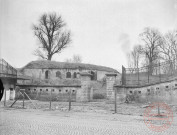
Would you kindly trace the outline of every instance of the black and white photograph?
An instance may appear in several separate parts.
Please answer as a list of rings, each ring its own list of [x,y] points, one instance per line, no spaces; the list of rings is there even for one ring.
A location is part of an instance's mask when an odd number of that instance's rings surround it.
[[[177,0],[0,0],[0,135],[150,135],[177,135]]]

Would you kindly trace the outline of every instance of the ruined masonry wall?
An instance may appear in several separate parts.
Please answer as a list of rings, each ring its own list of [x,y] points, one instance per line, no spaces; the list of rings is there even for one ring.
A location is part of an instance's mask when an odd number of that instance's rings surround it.
[[[106,80],[106,86],[107,94],[106,92],[107,96],[107,99],[110,100],[114,100],[114,85],[116,78],[116,76],[112,75],[114,76],[110,75],[107,75]]]
[[[150,86],[146,86],[138,88],[130,88],[132,87],[127,88],[115,87],[115,88],[117,91],[117,97],[118,101],[123,102],[125,101],[127,95],[129,98],[130,102],[148,103],[149,102],[161,102],[172,103],[172,104],[177,102],[177,80],[173,80],[173,81],[161,83],[159,84],[155,84]]]
[[[82,76],[81,74],[81,89],[82,90],[78,91],[76,98],[76,101],[81,102],[87,102],[92,100],[93,96],[93,89],[91,89],[90,84],[90,79],[91,79],[90,75],[86,75]]]
[[[49,101],[51,97],[53,99],[51,100],[58,101],[68,101],[69,97],[69,91],[71,91],[71,97],[72,101],[76,101],[76,96],[78,91],[79,92],[81,88],[82,87],[54,87],[56,86],[52,87],[48,87],[36,86],[26,86],[22,85],[24,86],[20,86],[20,89],[25,89],[25,91],[30,97],[31,98],[37,100],[45,101]],[[52,93],[52,97],[51,95]]]

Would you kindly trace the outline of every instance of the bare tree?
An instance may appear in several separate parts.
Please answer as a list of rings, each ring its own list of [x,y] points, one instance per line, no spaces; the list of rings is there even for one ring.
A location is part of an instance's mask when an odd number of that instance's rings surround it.
[[[131,56],[131,52],[129,53],[127,53],[127,58],[128,64],[128,68],[133,68],[134,66],[133,61]]]
[[[59,53],[65,48],[69,46],[67,45],[71,42],[70,35],[70,31],[68,31],[64,30],[64,26],[66,26],[66,22],[65,24],[61,16],[57,16],[56,13],[52,13],[48,14],[44,14],[40,17],[39,22],[39,24],[35,25],[33,25],[33,30],[35,35],[38,39],[40,42],[40,43],[39,47],[35,50],[34,55],[41,57],[43,59],[51,60],[53,55],[57,53]]]
[[[177,31],[173,31],[169,32],[166,34],[165,35],[163,38],[163,44],[160,45],[160,49],[162,56],[161,58],[165,60],[171,60],[169,61],[176,59],[177,57]]]
[[[135,68],[139,68],[140,61],[141,53],[142,48],[141,45],[136,45],[135,47],[134,45],[133,51],[131,53],[133,59],[134,67]]]
[[[73,55],[73,57],[69,59],[64,60],[69,63],[81,63],[82,61],[82,57],[79,55]]]
[[[72,63],[72,59],[71,58],[67,58],[66,60],[65,58],[65,62],[70,63]]]
[[[152,65],[158,61],[160,54],[159,47],[162,43],[162,37],[160,33],[157,29],[149,28],[145,28],[143,33],[140,34],[140,37],[143,42],[142,54],[144,54],[146,59],[148,60],[148,63],[147,63],[149,66],[150,73],[152,73],[153,69]]]
[[[81,63],[82,61],[82,57],[79,55],[73,55],[73,62],[76,63]]]
[[[131,68],[138,68],[140,63],[141,54],[142,52],[141,53],[142,49],[142,46],[140,45],[136,45],[136,47],[135,45],[133,49],[128,55],[127,53],[128,61],[128,66]]]

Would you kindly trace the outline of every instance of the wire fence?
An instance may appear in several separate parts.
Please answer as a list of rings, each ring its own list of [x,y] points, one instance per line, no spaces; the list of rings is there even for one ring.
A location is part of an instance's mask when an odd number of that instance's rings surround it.
[[[7,63],[4,59],[0,59],[0,77],[6,77],[17,78],[17,70]]]
[[[144,67],[138,68],[124,68],[126,67],[122,66],[122,85],[127,86],[140,86],[144,85],[157,83],[167,81],[171,79],[176,76],[177,76],[177,64],[175,60],[171,61],[166,61],[161,63],[149,65]]]

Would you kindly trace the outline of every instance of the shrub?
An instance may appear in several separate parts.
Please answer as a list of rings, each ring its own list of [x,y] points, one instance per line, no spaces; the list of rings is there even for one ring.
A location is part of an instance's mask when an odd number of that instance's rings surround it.
[[[105,99],[105,95],[99,93],[95,93],[94,95],[93,93],[93,99]]]

